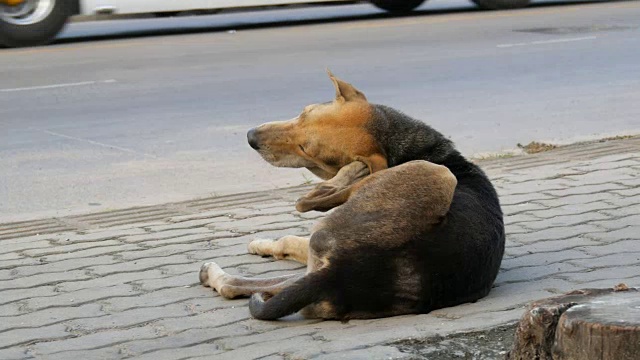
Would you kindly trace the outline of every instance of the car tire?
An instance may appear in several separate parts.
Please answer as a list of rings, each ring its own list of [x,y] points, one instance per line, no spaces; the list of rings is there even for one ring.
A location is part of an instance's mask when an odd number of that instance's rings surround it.
[[[11,47],[19,47],[41,45],[50,42],[64,27],[68,19],[73,13],[74,7],[73,0],[26,0],[24,4],[12,7],[11,8],[5,5],[0,9],[0,44]],[[31,6],[33,11],[21,14],[18,8],[24,6]]]
[[[370,0],[372,4],[379,8],[392,13],[406,13],[410,12],[421,5],[426,0]]]
[[[492,10],[513,9],[522,8],[528,6],[531,0],[471,0],[481,8],[487,10]]]

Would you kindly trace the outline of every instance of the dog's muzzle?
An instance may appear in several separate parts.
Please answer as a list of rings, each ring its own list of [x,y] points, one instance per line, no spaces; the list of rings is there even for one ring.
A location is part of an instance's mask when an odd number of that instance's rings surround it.
[[[257,132],[255,128],[251,128],[247,133],[247,139],[250,146],[255,150],[259,150],[258,138],[257,137]]]

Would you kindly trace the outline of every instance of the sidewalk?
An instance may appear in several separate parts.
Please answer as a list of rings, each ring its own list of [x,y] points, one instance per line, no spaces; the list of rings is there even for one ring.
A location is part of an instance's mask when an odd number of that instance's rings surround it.
[[[499,190],[507,227],[507,248],[502,270],[491,294],[478,302],[418,315],[344,323],[301,320],[269,322],[251,320],[246,299],[226,301],[198,283],[198,269],[204,261],[213,260],[232,273],[268,276],[304,271],[302,265],[286,261],[277,261],[246,254],[246,244],[255,237],[277,237],[289,234],[306,235],[320,213],[298,214],[292,204],[308,187],[244,194],[71,217],[0,225],[0,359],[44,358],[49,359],[112,359],[132,357],[139,359],[181,359],[202,357],[220,359],[338,359],[415,358],[415,354],[403,352],[392,343],[402,339],[419,339],[439,335],[490,328],[519,319],[527,302],[580,288],[613,286],[623,281],[630,286],[640,285],[640,138],[590,144],[571,146],[536,155],[480,162]]]

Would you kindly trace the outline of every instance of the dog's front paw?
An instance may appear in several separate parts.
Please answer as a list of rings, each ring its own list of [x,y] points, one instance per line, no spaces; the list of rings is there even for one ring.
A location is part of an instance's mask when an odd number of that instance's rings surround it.
[[[248,252],[251,254],[263,256],[270,256],[274,255],[273,250],[275,240],[267,239],[255,239],[248,244]]]
[[[221,284],[218,284],[225,274],[225,272],[214,262],[209,262],[202,265],[199,274],[199,278],[202,285],[206,287],[211,287],[218,291]]]

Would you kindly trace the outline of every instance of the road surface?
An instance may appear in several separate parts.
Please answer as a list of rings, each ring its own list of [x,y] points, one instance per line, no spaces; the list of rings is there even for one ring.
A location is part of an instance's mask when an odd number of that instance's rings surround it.
[[[466,2],[435,0],[410,17],[389,17],[369,5],[357,5],[204,16],[72,23],[54,45],[30,49],[0,49],[0,220],[4,221],[126,207],[303,184],[314,177],[304,170],[276,169],[263,162],[246,144],[245,130],[263,122],[294,117],[306,104],[330,100],[334,91],[324,72],[327,67],[362,90],[372,102],[388,104],[424,121],[451,137],[466,155],[503,151],[534,140],[565,142],[621,134],[640,133],[640,2],[544,3],[523,10],[482,13]]]

